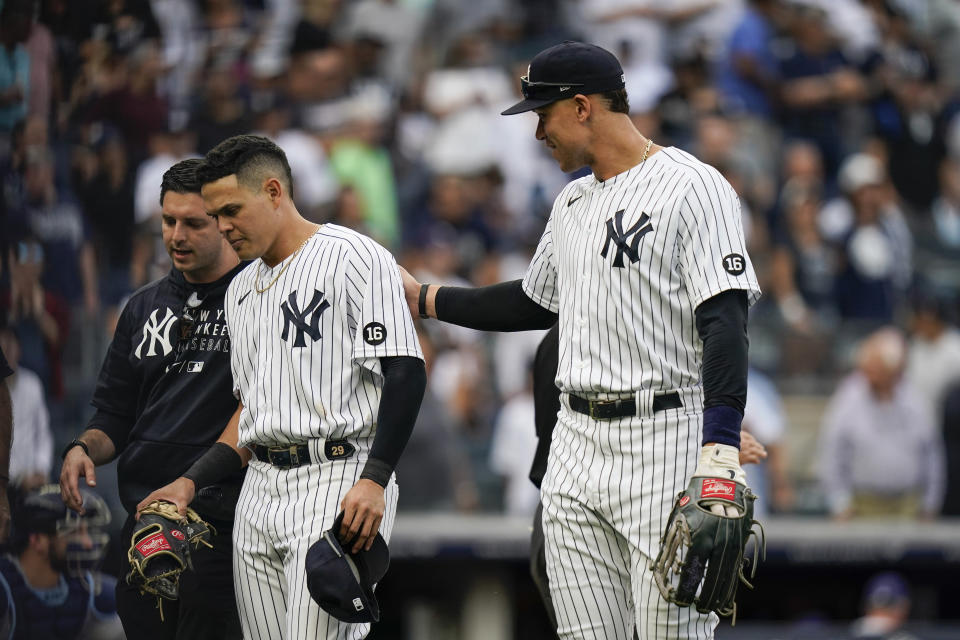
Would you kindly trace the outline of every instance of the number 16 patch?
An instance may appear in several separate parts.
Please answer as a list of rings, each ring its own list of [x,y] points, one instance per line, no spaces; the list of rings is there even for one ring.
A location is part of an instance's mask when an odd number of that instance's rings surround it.
[[[363,327],[363,338],[366,343],[375,346],[382,344],[387,339],[387,332],[386,328],[382,323],[376,322],[370,322]]]
[[[741,275],[745,270],[746,262],[742,254],[734,253],[723,257],[722,261],[724,270],[731,274],[736,276]]]

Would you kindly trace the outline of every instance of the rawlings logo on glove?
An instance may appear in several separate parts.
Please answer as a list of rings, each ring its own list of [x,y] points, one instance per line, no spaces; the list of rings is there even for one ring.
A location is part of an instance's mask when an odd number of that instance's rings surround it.
[[[762,525],[753,518],[753,504],[757,497],[746,485],[736,448],[725,445],[711,445],[703,448],[697,469],[686,490],[679,494],[662,537],[658,555],[650,567],[659,590],[665,599],[680,606],[694,605],[701,614],[713,611],[723,616],[736,616],[735,590],[740,582],[752,588],[744,572],[749,567],[751,580],[755,574],[759,557],[766,554]],[[744,557],[747,543],[755,535],[758,539],[751,558]],[[753,528],[754,524],[759,527],[760,535]]]
[[[191,544],[196,548],[201,544],[213,548],[209,538],[216,533],[212,526],[202,520],[196,512],[188,508],[186,517],[180,515],[175,504],[163,501],[154,501],[141,510],[127,554],[131,569],[126,578],[128,583],[140,589],[141,593],[148,593],[157,596],[162,619],[162,599],[176,600],[178,596],[180,575],[188,568],[192,568],[191,556]]]

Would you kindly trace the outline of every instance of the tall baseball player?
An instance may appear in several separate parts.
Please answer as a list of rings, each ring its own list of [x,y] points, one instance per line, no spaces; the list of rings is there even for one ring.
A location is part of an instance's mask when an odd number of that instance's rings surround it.
[[[357,537],[352,550],[369,549],[378,530],[389,541],[398,497],[393,471],[413,427],[427,381],[422,354],[404,298],[399,268],[389,252],[365,236],[337,225],[317,225],[302,218],[292,200],[292,175],[284,152],[264,137],[236,135],[210,150],[198,172],[205,206],[240,257],[254,261],[235,278],[227,292],[226,317],[232,342],[231,365],[240,408],[220,440],[237,442],[253,452],[238,504],[234,533],[236,591],[244,637],[264,639],[355,639],[367,636],[369,624],[346,624],[330,617],[312,599],[306,585],[305,553],[343,510],[342,540]],[[214,446],[203,456],[198,487],[239,464],[236,453],[224,446]]]
[[[561,638],[630,639],[635,629],[640,639],[711,638],[718,619],[704,596],[690,608],[689,581],[680,592],[662,595],[651,568],[676,495],[694,478],[704,481],[696,504],[708,506],[715,519],[750,516],[726,497],[747,494],[738,456],[747,367],[746,314],[760,292],[744,244],[737,196],[718,172],[677,148],[661,148],[638,132],[629,118],[622,68],[613,55],[596,46],[569,41],[538,53],[521,81],[525,99],[503,114],[534,110],[539,118],[535,137],[545,143],[565,172],[589,165],[593,174],[570,183],[559,195],[535,255],[524,279],[476,289],[422,285],[404,271],[407,304],[421,315],[483,330],[517,330],[549,327],[559,316],[559,364],[556,382],[563,395],[541,492],[549,585]],[[738,558],[718,572],[735,581]]]

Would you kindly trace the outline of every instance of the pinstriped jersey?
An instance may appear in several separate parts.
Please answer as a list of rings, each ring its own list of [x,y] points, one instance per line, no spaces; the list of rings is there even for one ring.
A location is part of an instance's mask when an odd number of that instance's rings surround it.
[[[311,439],[372,438],[382,389],[381,356],[423,356],[404,297],[400,273],[392,254],[372,240],[340,225],[324,224],[299,250],[270,269],[258,258],[235,278],[227,291],[226,316],[233,345],[231,356],[234,392],[244,405],[239,422],[239,445],[302,442]],[[258,293],[276,277],[275,284]]]
[[[560,348],[557,386],[564,392],[594,397],[630,394],[638,390],[664,391],[699,385],[702,344],[696,329],[694,311],[701,302],[725,290],[744,289],[751,305],[761,294],[744,242],[738,196],[718,171],[673,146],[652,155],[644,162],[603,182],[590,175],[569,183],[555,201],[547,226],[523,281],[524,292],[538,304],[559,314]]]

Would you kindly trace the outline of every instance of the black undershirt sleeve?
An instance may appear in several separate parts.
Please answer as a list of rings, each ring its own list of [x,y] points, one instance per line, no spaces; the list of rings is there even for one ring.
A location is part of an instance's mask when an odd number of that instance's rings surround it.
[[[412,433],[426,386],[426,374],[424,362],[419,358],[406,356],[380,358],[384,380],[378,414],[377,429],[368,459],[360,477],[372,480],[385,487]]]
[[[695,311],[696,326],[703,343],[702,377],[704,389],[704,409],[718,406],[726,406],[735,409],[742,415],[746,401],[748,356],[747,317],[747,296],[744,290],[728,290],[710,298],[697,307]]]
[[[508,332],[541,329],[549,329],[557,321],[558,315],[540,306],[525,294],[522,288],[522,280],[516,280],[478,288],[468,288],[443,286],[436,292],[435,305],[438,319],[453,324],[479,330]]]

